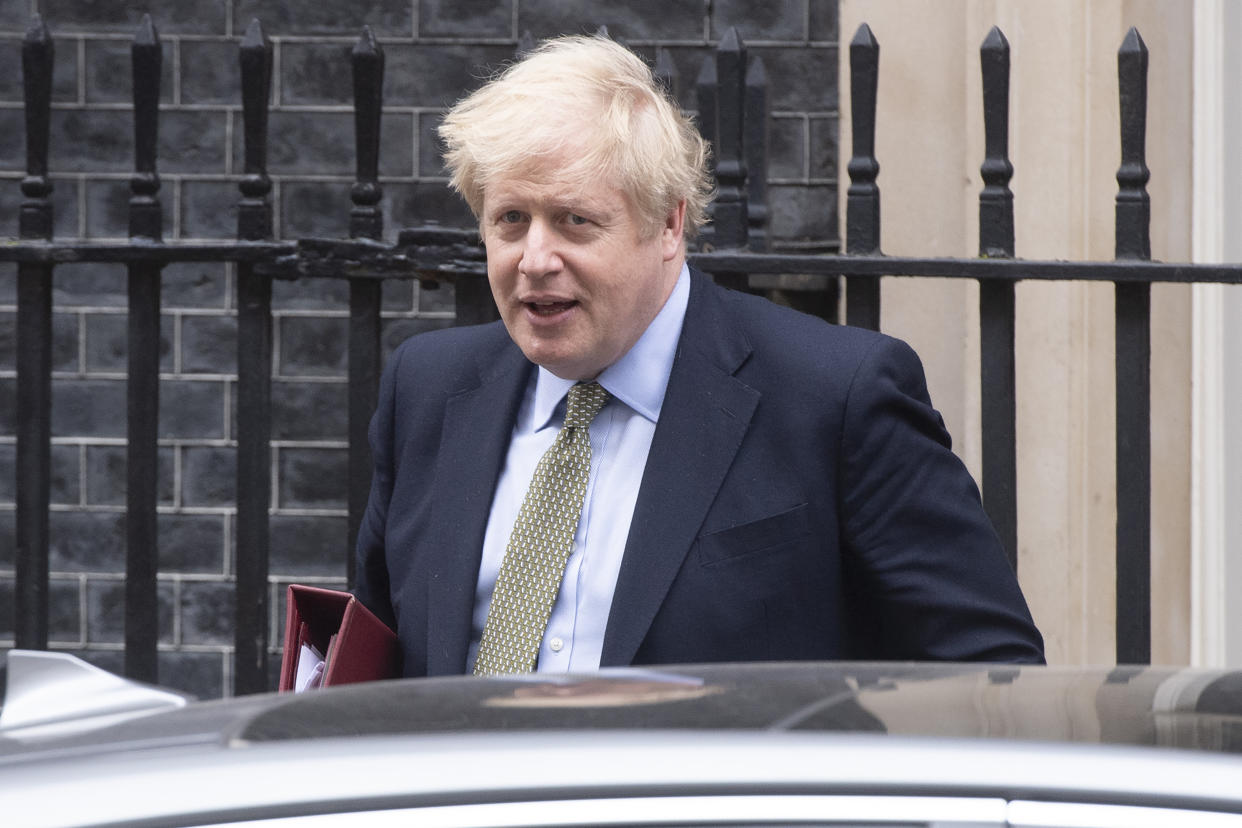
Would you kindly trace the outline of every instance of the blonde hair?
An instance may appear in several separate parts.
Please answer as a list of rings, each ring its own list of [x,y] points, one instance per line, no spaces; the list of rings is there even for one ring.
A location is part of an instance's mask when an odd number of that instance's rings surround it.
[[[567,36],[546,41],[457,104],[448,113],[438,131],[446,146],[445,160],[451,174],[450,185],[464,197],[477,219],[481,214],[485,189],[496,181],[538,168],[541,161],[558,156],[573,159],[555,172],[571,186],[608,177],[624,191],[653,230],[684,200],[686,204],[685,235],[692,236],[703,223],[713,189],[707,170],[707,147],[691,120],[670,99],[641,57],[603,36]]]

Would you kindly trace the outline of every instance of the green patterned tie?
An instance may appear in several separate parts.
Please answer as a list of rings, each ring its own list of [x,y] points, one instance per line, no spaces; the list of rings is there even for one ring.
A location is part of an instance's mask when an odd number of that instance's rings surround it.
[[[486,675],[532,672],[573,543],[589,478],[591,455],[589,425],[610,396],[597,382],[575,384],[569,391],[564,425],[553,443],[539,461],[512,531],[492,598],[473,674]]]

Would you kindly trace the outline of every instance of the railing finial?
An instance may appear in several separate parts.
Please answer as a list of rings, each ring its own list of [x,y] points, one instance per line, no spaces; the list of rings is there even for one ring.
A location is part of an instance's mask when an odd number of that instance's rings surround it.
[[[980,170],[984,185],[980,198],[979,255],[990,257],[1010,257],[1014,252],[1013,194],[1009,186],[1014,169],[1008,157],[1009,85],[1010,73],[1010,46],[1000,29],[994,26],[987,35],[980,49],[985,135],[985,158]]]
[[[756,57],[750,61],[745,78],[745,111],[744,122],[745,134],[744,147],[747,169],[748,248],[758,253],[768,248],[767,227],[769,214],[768,210],[767,165],[769,119],[766,70],[762,58]]]
[[[1147,116],[1147,92],[1148,50],[1136,28],[1130,27],[1118,52],[1118,69],[1121,141],[1121,164],[1116,175],[1119,186],[1116,202],[1116,258],[1150,259],[1150,202],[1146,187],[1150,174],[1145,159],[1145,136]]]
[[[657,80],[671,99],[676,101],[678,95],[679,77],[678,69],[669,52],[666,48],[659,46],[656,51],[653,73]]]
[[[162,62],[162,49],[158,34],[149,14],[144,15],[131,47],[135,141],[135,172],[131,179],[130,220],[130,236],[159,240],[162,235],[162,216],[158,195],[160,180],[157,172],[158,142],[158,123]]]
[[[22,238],[52,238],[52,206],[49,198],[53,188],[48,173],[50,113],[54,59],[54,43],[42,19],[36,15],[32,20],[22,45],[23,82],[25,103],[26,153],[26,175],[21,184],[21,189],[26,198],[21,207],[19,232]]]
[[[717,195],[713,221],[714,225],[713,242],[717,248],[741,248],[747,245],[747,201],[746,182],[747,172],[744,143],[746,49],[736,27],[730,27],[719,42],[716,54],[718,89],[716,121],[717,125],[716,163]]]
[[[351,192],[353,204],[350,220],[350,237],[382,238],[383,213],[379,203],[382,197],[382,189],[378,181],[378,167],[385,55],[367,25],[351,53],[354,88],[356,151],[357,155],[356,180]]]
[[[272,185],[267,173],[268,116],[271,90],[272,45],[257,19],[253,19],[247,29],[239,49],[243,109],[244,165],[245,174],[238,185],[243,197],[239,206],[238,232],[241,238],[251,240],[270,238],[272,230],[271,210],[266,199]]]
[[[524,30],[517,42],[515,52],[516,58],[520,60],[532,51],[533,51],[536,45],[536,41],[532,33],[528,30]]]
[[[851,182],[847,191],[846,236],[846,252],[855,255],[876,255],[880,253],[880,191],[876,181],[880,168],[875,152],[875,136],[879,46],[868,25],[864,23],[859,26],[849,46],[851,103],[852,154],[847,169]],[[847,324],[878,330],[880,322],[880,299],[879,280],[857,276],[846,278]]]
[[[880,192],[876,182],[880,167],[875,155],[875,139],[879,46],[868,25],[863,22],[850,43],[852,152],[847,168],[850,179],[847,202],[847,252],[854,254],[878,254],[880,247]]]

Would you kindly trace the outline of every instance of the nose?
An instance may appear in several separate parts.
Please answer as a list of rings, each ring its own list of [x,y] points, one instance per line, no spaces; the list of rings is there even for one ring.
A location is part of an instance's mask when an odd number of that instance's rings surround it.
[[[531,278],[538,278],[553,274],[561,269],[562,263],[558,250],[558,237],[554,229],[544,220],[536,218],[531,220],[525,235],[519,269],[522,274]]]

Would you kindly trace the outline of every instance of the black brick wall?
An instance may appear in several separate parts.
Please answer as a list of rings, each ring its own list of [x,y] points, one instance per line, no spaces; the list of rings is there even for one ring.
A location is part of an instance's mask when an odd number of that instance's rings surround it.
[[[20,46],[32,12],[42,15],[56,42],[51,148],[56,236],[123,239],[128,229],[129,175],[133,165],[129,49],[143,13],[151,13],[163,45],[160,136],[161,199],[167,239],[226,238],[234,236],[242,149],[237,44],[251,18],[259,18],[274,44],[270,158],[276,231],[282,238],[346,235],[354,164],[349,51],[368,24],[387,53],[381,167],[387,233],[427,220],[468,227],[469,211],[446,187],[433,131],[444,109],[513,53],[519,36],[592,31],[601,24],[650,59],[664,45],[679,70],[681,104],[694,109],[693,87],[701,62],[727,27],[737,25],[752,54],[763,57],[771,85],[771,233],[776,247],[834,248],[837,242],[837,0],[387,0],[164,0],[0,0],[0,236],[15,236],[24,160]],[[188,263],[165,268],[162,280],[159,500],[160,681],[208,697],[230,694],[234,561],[236,386],[234,270],[231,265]],[[54,275],[51,562],[51,646],[83,655],[106,669],[122,669],[125,525],[126,272],[117,265],[64,265]],[[324,278],[274,285],[273,486],[271,534],[271,641],[279,647],[284,586],[291,581],[344,585],[347,285]],[[15,273],[0,267],[0,648],[12,645],[15,460]],[[383,344],[386,352],[409,335],[452,324],[454,289],[393,281],[384,286]]]

